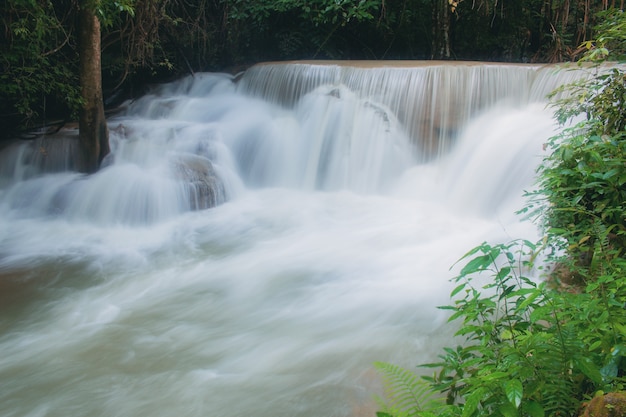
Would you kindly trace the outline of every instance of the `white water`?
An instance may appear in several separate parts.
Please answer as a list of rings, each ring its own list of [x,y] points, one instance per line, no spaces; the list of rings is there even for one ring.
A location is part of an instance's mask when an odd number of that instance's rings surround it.
[[[384,99],[335,82],[312,88],[293,98],[293,107],[276,105],[274,100],[248,97],[250,78],[237,88],[227,76],[204,74],[167,86],[131,105],[126,113],[110,121],[114,154],[100,173],[86,178],[71,172],[41,174],[11,153],[11,165],[5,157],[0,202],[0,416],[372,416],[376,408],[371,398],[378,390],[377,376],[372,370],[372,361],[389,361],[409,367],[434,359],[442,345],[452,343],[444,314],[435,307],[448,303],[450,267],[465,251],[485,240],[494,242],[536,237],[535,227],[514,217],[524,189],[532,186],[533,170],[554,127],[544,101],[527,93],[506,94],[470,113],[460,124],[457,140],[442,147],[452,151],[425,164],[418,140]],[[170,166],[181,159],[210,160],[225,185],[225,203],[209,210],[188,211],[187,198]]]

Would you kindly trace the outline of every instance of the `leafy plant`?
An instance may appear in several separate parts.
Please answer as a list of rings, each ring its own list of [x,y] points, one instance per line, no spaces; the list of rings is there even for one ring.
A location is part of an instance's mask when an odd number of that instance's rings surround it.
[[[584,42],[581,46],[586,51],[581,61],[602,62],[608,59],[612,59],[622,61],[626,58],[626,15],[623,10],[616,9],[612,8],[598,13],[599,23],[594,30],[599,34],[595,39]]]
[[[377,417],[387,417],[396,416],[400,417],[429,416],[436,416],[440,415],[448,408],[443,402],[440,396],[438,396],[432,391],[430,386],[425,380],[421,379],[415,374],[398,366],[391,364],[377,361],[374,365],[383,375],[385,388],[388,395],[387,402],[380,400],[383,410],[377,413]]]
[[[430,379],[434,387],[447,393],[449,402],[463,400],[463,416],[501,414],[506,416],[527,415],[534,416],[553,415],[571,415],[578,409],[577,394],[602,382],[599,370],[590,359],[577,337],[574,322],[563,322],[562,315],[566,304],[542,283],[538,283],[521,273],[532,266],[531,261],[537,249],[531,242],[521,241],[493,246],[482,244],[465,255],[464,259],[473,256],[454,280],[460,284],[453,290],[452,295],[462,295],[453,306],[443,307],[453,311],[450,321],[461,319],[462,324],[456,335],[466,336],[466,342],[454,350],[448,349],[441,362],[427,365],[440,367],[441,371]],[[493,280],[479,287],[475,286],[475,280],[487,271]]]
[[[466,254],[462,259],[467,261],[454,281],[457,285],[451,293],[454,303],[441,308],[451,311],[450,321],[461,324],[455,335],[465,338],[457,348],[446,347],[438,362],[421,365],[426,368],[435,368],[433,375],[422,377],[430,386],[430,392],[415,377],[389,365],[377,365],[393,383],[389,385],[393,396],[381,416],[430,416],[435,409],[438,415],[469,416],[571,416],[578,412],[582,400],[600,390],[611,391],[623,387],[621,360],[625,350],[623,346],[625,317],[623,313],[612,319],[602,311],[609,304],[618,305],[612,294],[619,294],[622,301],[624,284],[614,276],[606,277],[604,292],[566,293],[550,288],[547,282],[538,282],[524,274],[533,270],[533,260],[543,248],[528,241],[515,241],[507,244],[491,245],[483,243]],[[430,403],[435,394],[445,395],[447,407],[436,408]]]
[[[624,257],[626,248],[626,220],[624,216],[626,195],[626,80],[626,74],[621,67],[602,65],[605,58],[623,57],[626,53],[626,18],[623,12],[610,11],[602,15],[610,19],[602,23],[598,42],[591,42],[584,60],[597,62],[589,78],[561,87],[552,94],[557,120],[564,125],[573,121],[573,126],[565,128],[561,134],[551,138],[547,145],[551,152],[538,170],[539,188],[532,196],[530,207],[538,208],[542,225],[550,237],[550,242],[567,254],[566,260],[570,267],[584,283],[608,272],[614,260]],[[610,45],[618,49],[606,49]]]

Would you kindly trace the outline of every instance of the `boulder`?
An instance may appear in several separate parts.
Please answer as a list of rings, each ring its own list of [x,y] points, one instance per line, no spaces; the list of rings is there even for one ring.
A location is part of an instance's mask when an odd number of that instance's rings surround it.
[[[626,417],[626,392],[612,392],[594,398],[586,404],[581,415],[583,417]]]
[[[191,155],[179,155],[171,160],[171,167],[173,172],[174,178],[180,182],[182,192],[189,205],[189,210],[200,210],[213,207],[224,202],[226,199],[224,184],[215,171],[211,162],[206,158],[189,154]]]

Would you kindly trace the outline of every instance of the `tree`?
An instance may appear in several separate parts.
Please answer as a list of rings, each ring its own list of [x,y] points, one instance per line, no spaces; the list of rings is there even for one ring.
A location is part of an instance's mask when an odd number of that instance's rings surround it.
[[[7,129],[2,134],[8,134],[16,126],[28,128],[40,123],[45,125],[45,121],[51,117],[73,118],[78,114],[80,135],[79,153],[76,157],[75,167],[84,172],[94,172],[102,159],[109,151],[108,134],[104,114],[101,67],[101,20],[110,26],[122,12],[132,12],[131,0],[120,1],[108,0],[77,0],[53,3],[45,0],[9,0],[0,6],[2,28],[0,42],[0,114]]]
[[[432,39],[431,59],[451,59],[450,44],[450,6],[447,0],[432,0],[432,28],[433,32]]]
[[[76,21],[79,62],[79,75],[81,91],[81,106],[79,110],[79,151],[77,167],[81,172],[90,173],[97,171],[102,160],[110,151],[107,126],[104,111],[104,104],[102,86],[102,74],[101,19],[105,25],[112,25],[116,17],[121,13],[126,12],[133,16],[133,8],[134,0],[84,0],[77,3]]]
[[[256,61],[270,59],[309,59],[314,58],[345,59],[350,58],[357,42],[361,43],[364,34],[360,31],[347,43],[345,37],[352,28],[376,21],[375,15],[385,6],[385,0],[316,0],[305,2],[294,0],[277,0],[261,2],[255,2],[247,0],[223,0],[227,42],[229,47],[226,55],[234,61]]]
[[[80,151],[78,167],[80,171],[88,173],[95,172],[99,167],[101,161],[110,151],[108,139],[108,130],[105,117],[102,87],[101,52],[101,34],[100,23],[96,14],[96,10],[88,4],[78,4],[77,18],[79,61],[79,73],[82,103],[79,112],[79,147]]]

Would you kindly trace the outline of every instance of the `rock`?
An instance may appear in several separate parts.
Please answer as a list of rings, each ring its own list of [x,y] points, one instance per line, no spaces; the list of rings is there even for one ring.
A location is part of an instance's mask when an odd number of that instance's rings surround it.
[[[199,156],[191,155],[179,155],[171,161],[171,165],[175,178],[180,181],[183,192],[191,210],[200,210],[212,207],[222,203],[226,200],[224,185],[222,181],[216,173],[211,162],[207,159]]]
[[[586,405],[581,416],[584,417],[622,417],[626,416],[626,392],[612,392],[604,395],[595,397],[588,403]]]
[[[78,151],[78,133],[66,130],[62,130],[54,135],[38,137],[34,139],[14,141],[3,145],[0,154],[0,175],[15,180],[24,180],[50,173],[67,172],[73,170],[75,166],[74,162]]]

